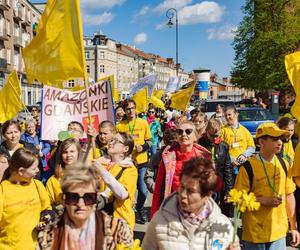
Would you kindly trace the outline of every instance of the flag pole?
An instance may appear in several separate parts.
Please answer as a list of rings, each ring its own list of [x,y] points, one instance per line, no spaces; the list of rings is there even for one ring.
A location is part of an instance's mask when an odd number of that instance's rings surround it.
[[[86,68],[86,63],[84,50],[83,39],[82,20],[80,10],[80,5],[78,0],[76,2],[76,10],[78,18],[79,31],[79,35],[81,43],[81,49],[82,53],[81,54],[83,66],[83,78],[85,86],[85,90],[87,99],[86,98],[87,103],[89,126],[92,127],[91,110],[91,104],[89,92],[89,83]],[[92,145],[93,159],[97,158],[96,157],[96,149],[94,137],[90,136],[91,143]],[[85,157],[88,158],[88,156]]]

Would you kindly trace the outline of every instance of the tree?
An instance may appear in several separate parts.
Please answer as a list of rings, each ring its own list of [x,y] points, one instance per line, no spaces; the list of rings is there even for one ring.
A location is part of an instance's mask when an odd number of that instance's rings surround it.
[[[233,42],[233,46],[235,51],[235,56],[231,74],[232,78],[232,82],[239,86],[260,91],[264,91],[272,88],[280,90],[286,89],[290,87],[284,64],[284,56],[300,48],[300,0],[246,0],[243,10],[245,15],[239,26]]]

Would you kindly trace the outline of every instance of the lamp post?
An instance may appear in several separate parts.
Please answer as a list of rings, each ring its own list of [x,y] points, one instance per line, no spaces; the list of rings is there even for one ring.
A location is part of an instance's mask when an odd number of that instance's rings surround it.
[[[176,33],[176,76],[178,76],[178,14],[176,9],[175,8],[171,8],[167,10],[166,15],[166,16],[169,20],[167,24],[170,29],[174,24],[172,21],[173,17],[175,16]]]

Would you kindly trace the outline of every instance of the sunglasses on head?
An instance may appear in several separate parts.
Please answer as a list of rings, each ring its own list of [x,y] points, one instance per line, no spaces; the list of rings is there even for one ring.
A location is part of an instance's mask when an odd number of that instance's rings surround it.
[[[187,128],[189,129],[182,130],[184,129],[177,129],[177,134],[181,136],[182,135],[185,133],[187,135],[189,135],[193,133],[193,129]]]
[[[83,199],[86,206],[96,204],[97,200],[97,193],[86,193],[82,196],[81,196],[77,193],[69,192],[67,192],[63,195],[65,195],[65,204],[70,205],[77,205],[78,203],[80,198],[82,198]]]

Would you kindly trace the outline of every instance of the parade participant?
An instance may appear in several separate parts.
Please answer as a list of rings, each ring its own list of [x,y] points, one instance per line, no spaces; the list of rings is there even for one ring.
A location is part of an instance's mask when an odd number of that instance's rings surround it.
[[[158,170],[160,162],[161,162],[162,158],[162,153],[167,146],[172,145],[175,141],[177,136],[177,132],[176,129],[169,129],[164,132],[163,137],[163,142],[164,146],[156,152],[156,154],[151,157],[149,165],[148,165],[144,180],[149,191],[152,193],[154,192],[154,187]]]
[[[67,139],[61,143],[58,149],[57,159],[55,168],[54,173],[48,180],[46,184],[46,189],[48,193],[51,203],[53,207],[57,205],[62,204],[62,192],[60,184],[61,177],[62,177],[66,168],[77,161],[80,158],[81,148],[80,144],[78,140],[74,138],[71,138]]]
[[[38,154],[41,161],[40,165],[41,173],[41,179],[43,183],[45,183],[52,173],[51,172],[48,168],[47,164],[46,157],[50,152],[51,148],[50,144],[46,141],[41,141],[37,133],[36,126],[36,121],[32,119],[33,120],[26,120],[25,123],[25,131],[21,136],[20,141],[23,142],[30,144],[38,150]]]
[[[36,155],[29,150],[24,148],[20,148],[16,150],[11,159],[10,165],[6,170],[0,185],[0,249],[23,249],[34,250],[36,243],[36,233],[35,228],[38,224],[40,219],[40,214],[43,210],[50,209],[50,202],[46,191],[42,183],[34,178],[39,171],[38,166],[38,159]]]
[[[94,161],[94,164],[98,169],[104,183],[104,185],[101,189],[102,195],[108,198],[109,203],[105,206],[104,211],[116,218],[123,218],[130,226],[133,231],[135,223],[135,215],[133,209],[134,200],[136,191],[138,174],[135,166],[131,159],[131,154],[134,147],[134,142],[131,136],[125,133],[117,133],[109,143],[108,151],[111,161],[108,166],[101,165],[101,157],[98,161]]]
[[[108,155],[108,146],[109,141],[111,141],[113,137],[116,133],[116,129],[113,123],[109,121],[102,121],[99,126],[99,133],[97,137],[96,138],[96,146],[99,151],[99,157]]]
[[[200,112],[198,112],[198,113],[194,115],[192,121],[194,124],[195,125],[198,137],[197,138],[198,140],[202,137],[206,130],[207,122],[208,122],[207,117],[204,113]]]
[[[213,114],[212,118],[217,118],[215,119],[221,120],[219,121],[223,124],[226,124],[226,121],[224,109],[224,105],[220,104],[219,103],[216,107],[216,111],[214,115]]]
[[[122,106],[120,105],[115,108],[116,116],[116,123],[117,123],[121,122],[124,118],[125,114],[125,112]]]
[[[156,112],[154,107],[148,110],[148,114],[145,118],[147,121],[150,127],[151,134],[152,138],[151,153],[153,155],[155,154],[158,148],[159,141],[162,136],[162,132],[160,123],[156,118]]]
[[[234,174],[236,175],[238,171],[238,166],[242,163],[246,161],[255,151],[255,146],[254,141],[249,131],[243,126],[238,122],[238,112],[234,106],[227,106],[225,112],[225,116],[227,124],[222,128],[221,135],[222,140],[226,142],[229,146],[229,152],[234,170]]]
[[[71,166],[65,170],[61,183],[63,194],[63,201],[64,209],[59,210],[56,216],[49,223],[39,227],[38,240],[38,245],[37,249],[44,250],[55,249],[67,249],[78,250],[82,249],[97,250],[101,249],[105,250],[116,249],[117,244],[122,244],[126,247],[131,247],[133,243],[133,237],[132,232],[126,222],[121,219],[111,217],[99,210],[96,210],[97,196],[97,192],[100,186],[97,169],[93,167],[86,166],[80,162],[75,165]]]
[[[10,160],[10,156],[5,152],[1,150],[0,151],[0,180],[2,180],[3,176],[4,173],[7,168],[8,168]]]
[[[180,177],[180,184],[178,190],[169,196],[162,204],[160,208],[148,226],[142,245],[143,250],[161,249],[162,250],[179,249],[183,250],[194,249],[239,249],[238,242],[233,245],[231,243],[233,236],[234,230],[230,221],[226,216],[222,214],[218,206],[211,197],[211,195],[218,185],[218,179],[217,174],[214,168],[214,164],[211,160],[200,157],[197,157],[185,162]]]
[[[294,156],[295,154],[293,145],[292,141],[292,137],[294,134],[295,126],[295,122],[291,119],[287,117],[281,117],[277,122],[278,127],[281,129],[289,131],[289,135],[283,143],[283,145],[280,155],[282,157],[289,162],[290,165],[292,165],[294,160]]]
[[[199,145],[194,143],[197,139],[196,130],[195,126],[191,121],[187,121],[181,124],[177,130],[177,141],[170,146],[166,147],[162,154],[162,160],[159,167],[155,185],[152,203],[151,212],[151,217],[156,212],[163,201],[171,192],[177,191],[179,184],[179,178],[182,171],[184,162],[194,157],[201,156],[208,159],[211,159],[211,155],[209,151],[203,147]]]
[[[148,219],[146,214],[143,208],[146,200],[147,194],[147,188],[144,181],[144,178],[147,167],[148,159],[147,152],[150,148],[152,143],[150,128],[147,122],[143,119],[137,117],[136,110],[136,104],[134,100],[127,100],[126,106],[126,110],[127,120],[121,121],[117,126],[117,132],[124,132],[129,134],[133,137],[135,145],[132,155],[133,159],[137,163],[138,173],[138,193],[136,206],[137,214],[136,221],[140,223],[145,223]]]
[[[246,192],[253,192],[258,202],[260,202],[260,207],[258,211],[247,211],[242,214],[242,226],[243,228],[242,237],[244,241],[244,249],[268,249],[273,250],[282,249],[286,249],[286,234],[288,230],[288,226],[290,223],[290,232],[292,236],[291,246],[298,246],[300,239],[297,227],[295,209],[295,199],[293,194],[295,187],[290,174],[291,168],[287,161],[280,157],[276,156],[280,151],[282,146],[282,136],[288,136],[289,132],[278,128],[276,124],[272,123],[264,123],[257,128],[256,132],[256,136],[260,149],[259,154],[253,156],[246,162],[242,165],[235,181],[235,188],[239,190],[246,190]]]
[[[68,131],[72,132],[74,138],[79,139],[83,138],[84,134],[84,129],[83,125],[79,122],[75,121],[73,121],[68,124]]]
[[[198,142],[202,146],[209,150],[211,152],[213,161],[215,162],[216,170],[218,175],[222,181],[222,186],[220,192],[214,193],[214,197],[215,201],[219,204],[223,214],[229,217],[233,217],[233,213],[232,205],[226,202],[229,192],[233,188],[234,182],[229,152],[229,145],[220,138],[221,129],[223,124],[217,118],[213,118],[208,121],[206,132]]]
[[[5,141],[1,144],[0,149],[5,152],[9,155],[12,156],[14,152],[18,149],[23,147],[27,148],[37,155],[38,155],[38,151],[32,144],[24,142],[20,142],[21,133],[21,129],[19,123],[14,120],[10,120],[5,122],[2,126],[2,134],[5,139]]]

